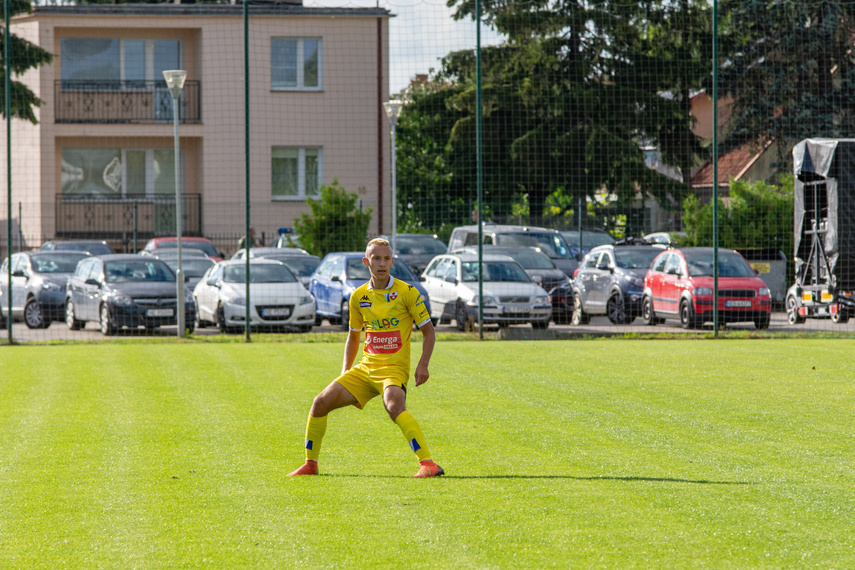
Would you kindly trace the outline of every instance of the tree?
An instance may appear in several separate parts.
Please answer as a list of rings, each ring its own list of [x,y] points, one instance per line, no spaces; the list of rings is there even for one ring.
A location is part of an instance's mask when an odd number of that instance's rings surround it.
[[[38,67],[52,61],[53,55],[40,47],[10,33],[11,46],[10,59],[12,76],[19,76],[29,69]],[[11,93],[10,108],[12,117],[29,121],[32,125],[38,123],[33,109],[42,105],[44,101],[38,98],[34,92],[25,85],[13,79],[11,83]],[[32,12],[31,2],[25,0],[10,0],[10,15]],[[0,51],[3,59],[0,65],[0,85],[5,84],[6,77],[5,60],[5,34],[0,36]],[[6,115],[5,89],[0,89],[0,114]]]
[[[700,87],[705,70],[698,30],[708,27],[709,9],[702,0],[657,3],[633,2],[538,1],[521,3],[487,0],[482,3],[486,22],[508,37],[504,44],[482,49],[483,175],[485,201],[497,215],[508,215],[516,203],[528,201],[533,222],[543,222],[548,198],[572,208],[578,198],[604,191],[617,198],[620,207],[628,209],[640,191],[665,199],[666,194],[681,196],[685,187],[647,167],[642,146],[657,145],[665,158],[681,165],[692,164],[703,149],[692,133],[687,101],[689,89]],[[475,52],[463,51],[449,54],[432,80],[438,88],[426,93],[415,93],[404,114],[413,113],[412,125],[429,124],[447,135],[430,146],[441,151],[443,201],[453,204],[470,201],[475,197]],[[427,186],[433,183],[413,168],[399,177],[400,188]],[[474,0],[449,0],[459,19],[474,16]],[[680,27],[689,29],[691,33],[673,34]],[[572,199],[555,200],[556,192]],[[413,132],[401,132],[402,139]]]
[[[790,143],[811,137],[850,137],[855,133],[855,62],[852,57],[852,33],[855,28],[855,4],[848,0],[824,0],[820,2],[786,1],[765,2],[738,0],[722,0],[720,4],[721,22],[721,47],[719,79],[720,92],[734,99],[728,144],[737,145],[749,141],[774,139],[779,141],[779,161],[790,164]]]
[[[362,251],[366,244],[367,234],[373,208],[362,210],[358,203],[358,194],[348,192],[338,185],[338,180],[334,179],[331,185],[325,185],[320,187],[320,200],[307,199],[311,212],[300,216],[295,222],[295,231],[300,234],[300,241],[306,250],[315,255],[323,256],[332,251]]]

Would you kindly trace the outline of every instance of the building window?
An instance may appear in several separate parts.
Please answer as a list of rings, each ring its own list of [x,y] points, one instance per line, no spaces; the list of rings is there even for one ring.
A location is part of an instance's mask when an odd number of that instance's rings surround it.
[[[322,86],[322,40],[318,38],[271,38],[271,89],[276,90],[320,90]]]
[[[182,68],[181,42],[177,40],[159,40],[104,38],[62,38],[60,42],[61,56],[61,75],[63,90],[99,90],[120,88],[129,89],[139,89],[153,86],[152,82],[165,85],[161,71]]]
[[[320,184],[322,177],[322,149],[314,147],[301,148],[291,147],[272,147],[272,199],[302,199],[308,197],[318,197]]]
[[[62,152],[62,193],[64,198],[107,198],[175,196],[174,149],[116,149],[94,148],[64,148]],[[179,182],[183,187],[184,161],[183,152],[179,155],[180,164]]]

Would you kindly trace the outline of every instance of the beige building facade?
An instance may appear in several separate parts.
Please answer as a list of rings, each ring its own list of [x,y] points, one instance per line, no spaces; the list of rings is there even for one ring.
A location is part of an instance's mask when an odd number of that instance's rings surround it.
[[[293,4],[250,4],[246,36],[241,5],[124,4],[120,5],[42,6],[13,20],[12,33],[54,53],[53,63],[18,76],[44,103],[37,111],[38,125],[13,120],[11,153],[13,220],[31,248],[46,239],[99,238],[128,250],[132,234],[140,241],[156,235],[175,235],[175,174],[173,100],[162,79],[163,69],[186,69],[187,79],[179,104],[179,185],[184,199],[184,234],[207,236],[224,242],[244,233],[245,199],[248,177],[251,225],[269,237],[309,210],[307,201],[318,197],[318,186],[336,181],[347,190],[358,193],[363,208],[373,208],[371,234],[389,231],[391,215],[390,162],[390,127],[382,106],[388,99],[388,10],[377,8],[308,8]],[[6,219],[6,192],[2,192],[0,219]],[[7,188],[6,168],[2,168],[0,183]],[[6,157],[5,136],[0,144]]]

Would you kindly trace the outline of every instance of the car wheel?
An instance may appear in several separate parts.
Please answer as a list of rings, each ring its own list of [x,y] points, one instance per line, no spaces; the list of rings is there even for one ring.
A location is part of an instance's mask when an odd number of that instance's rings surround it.
[[[625,307],[624,297],[618,293],[614,293],[609,298],[607,302],[607,315],[609,319],[613,324],[620,325],[629,324],[633,319],[628,316]]]
[[[464,303],[458,302],[455,309],[455,318],[457,325],[457,329],[462,332],[467,330],[470,323],[470,321],[466,307]]]
[[[24,321],[27,327],[31,329],[41,329],[48,328],[50,324],[50,321],[46,320],[44,313],[41,308],[40,304],[34,298],[30,298],[25,305],[24,314]]]
[[[107,304],[102,304],[100,310],[100,329],[102,334],[106,336],[114,335],[116,332],[116,326],[112,322],[110,318],[109,311]]]
[[[222,305],[218,305],[216,312],[216,323],[221,333],[227,334],[232,332],[231,327],[227,326],[223,308]]]
[[[698,324],[695,314],[693,306],[690,300],[685,299],[680,302],[680,320],[681,326],[685,329],[692,329],[697,328]]]
[[[74,306],[72,300],[68,299],[66,303],[65,312],[65,321],[69,329],[74,330],[80,330],[86,323],[75,318]]]
[[[760,330],[764,330],[769,328],[770,324],[770,314],[763,314],[754,318],[754,322],[756,329]]]
[[[590,315],[585,312],[582,305],[581,294],[577,292],[573,296],[573,306],[574,308],[571,320],[571,324],[576,325],[584,325],[590,323]]]
[[[187,334],[192,334],[195,332],[196,326],[196,321],[194,316],[194,320],[188,323],[185,323],[186,327],[186,330],[185,328]]]
[[[349,300],[343,300],[341,304],[341,308],[340,312],[341,316],[341,326],[343,330],[348,331],[349,329]]]
[[[644,295],[642,302],[641,314],[644,324],[651,326],[655,325],[657,320],[654,311],[651,297]]]
[[[832,323],[837,324],[844,324],[848,322],[849,318],[849,313],[844,309],[838,309],[840,312],[831,314],[831,319]]]
[[[315,320],[314,322],[315,326],[321,326],[323,321],[323,319],[320,315],[316,315]]]
[[[786,308],[789,325],[802,324],[806,321],[805,317],[801,316],[798,311],[799,308],[797,299],[793,296],[789,296],[786,301]]]
[[[201,329],[206,328],[208,323],[201,319],[200,312],[198,309],[199,305],[197,300],[193,299],[196,303],[197,309],[195,313],[194,320],[194,325],[195,329]]]

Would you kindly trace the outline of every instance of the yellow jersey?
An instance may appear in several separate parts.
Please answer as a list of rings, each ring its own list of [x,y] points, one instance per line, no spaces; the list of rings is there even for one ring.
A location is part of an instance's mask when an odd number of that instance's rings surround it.
[[[366,330],[366,336],[363,349],[362,363],[370,367],[377,366],[399,365],[409,372],[410,366],[410,340],[413,324],[421,327],[431,319],[418,288],[394,278],[390,274],[388,287],[384,289],[373,289],[369,282],[356,289],[350,297],[350,309],[349,326],[352,331]]]

